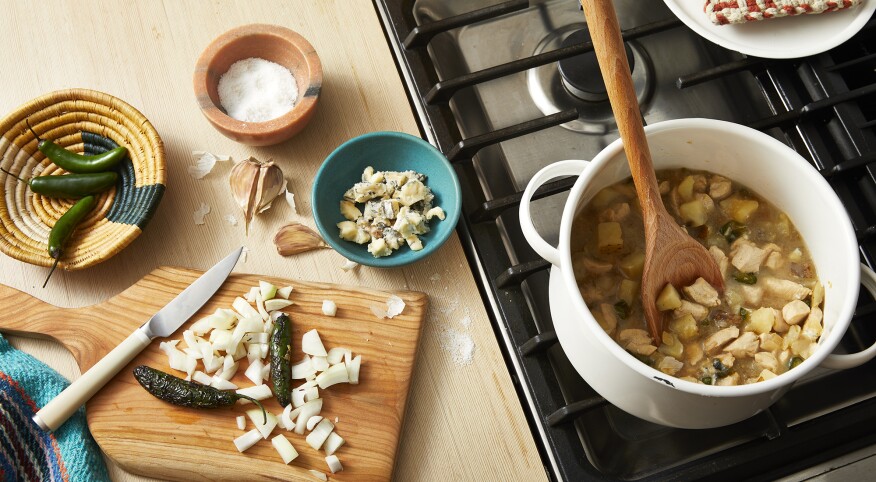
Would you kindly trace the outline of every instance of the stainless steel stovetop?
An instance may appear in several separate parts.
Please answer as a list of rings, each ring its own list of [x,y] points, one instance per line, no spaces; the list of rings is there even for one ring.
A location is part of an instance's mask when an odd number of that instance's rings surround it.
[[[583,14],[574,0],[529,1],[523,0],[375,0],[425,135],[455,163],[464,191],[462,233],[472,267],[481,278],[483,299],[491,307],[497,336],[501,342],[549,475],[556,480],[790,479],[853,480],[876,466],[876,362],[842,372],[820,370],[808,376],[767,412],[727,428],[699,431],[668,429],[636,419],[606,403],[574,371],[556,340],[548,307],[547,264],[531,251],[520,233],[516,205],[529,178],[545,165],[564,159],[590,159],[618,135],[590,53]],[[859,232],[862,259],[869,263],[876,251],[876,79],[876,20],[871,20],[860,34],[831,53],[794,61],[773,61],[747,57],[707,42],[682,25],[661,1],[615,0],[646,124],[688,116],[717,118],[755,127],[794,147],[831,181]],[[561,211],[571,179],[548,184],[533,207],[533,219],[546,240],[555,240]],[[864,298],[842,348],[855,352],[876,341],[876,304]]]

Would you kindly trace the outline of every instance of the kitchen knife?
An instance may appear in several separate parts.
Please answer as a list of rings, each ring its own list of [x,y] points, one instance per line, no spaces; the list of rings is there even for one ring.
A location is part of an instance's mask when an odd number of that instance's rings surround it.
[[[42,430],[53,431],[60,427],[80,406],[88,400],[139,353],[149,345],[152,339],[171,335],[212,297],[225,281],[232,271],[238,260],[243,248],[237,249],[201,276],[121,343],[34,415],[33,420]]]

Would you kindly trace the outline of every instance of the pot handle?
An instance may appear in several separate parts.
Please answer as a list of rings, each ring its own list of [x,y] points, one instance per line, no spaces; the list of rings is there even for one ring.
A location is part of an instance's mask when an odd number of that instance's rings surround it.
[[[876,342],[868,348],[860,352],[852,354],[831,354],[826,357],[821,366],[832,369],[846,369],[856,367],[865,363],[876,357]],[[867,266],[861,263],[861,283],[876,299],[876,273]]]
[[[579,176],[589,166],[589,161],[577,160],[566,160],[551,164],[538,171],[529,182],[523,193],[519,210],[520,222],[523,234],[530,246],[543,258],[555,266],[560,266],[560,258],[558,250],[546,242],[536,230],[532,222],[530,205],[534,192],[544,184],[555,177],[564,176]]]

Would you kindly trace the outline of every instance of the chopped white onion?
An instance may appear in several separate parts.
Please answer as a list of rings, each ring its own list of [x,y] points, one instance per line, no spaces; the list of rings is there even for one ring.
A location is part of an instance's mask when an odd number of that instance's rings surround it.
[[[272,444],[281,457],[285,464],[288,464],[296,458],[297,458],[299,454],[288,440],[283,434],[279,434],[271,439]]]
[[[181,350],[188,356],[194,358],[198,360],[203,358],[203,355],[199,349],[195,348],[188,347]]]
[[[345,442],[343,438],[335,432],[333,431],[328,437],[323,445],[323,449],[327,455],[333,455]]]
[[[214,377],[218,377],[230,381],[231,379],[236,373],[239,367],[239,363],[235,362],[231,356],[225,356],[225,362],[231,361],[232,362],[229,366],[227,363],[223,363],[223,367],[221,371],[215,374]]]
[[[291,393],[292,404],[295,408],[302,406],[306,403],[305,398],[306,390],[294,389]]]
[[[314,470],[309,470],[310,473],[317,478],[323,481],[327,481],[327,476],[324,474],[318,471]]]
[[[329,468],[332,473],[336,473],[343,470],[343,466],[336,455],[330,455],[325,458],[327,464]]]
[[[319,395],[319,389],[315,386],[306,389],[304,399],[306,402],[320,398]]]
[[[196,358],[187,355],[185,358],[185,366],[183,371],[185,371],[188,379],[192,379],[191,378],[197,367],[198,361]]]
[[[294,432],[300,435],[304,435],[304,431],[307,421],[313,416],[318,415],[322,408],[323,400],[321,399],[317,399],[306,403],[300,407],[300,411],[296,421]]]
[[[251,287],[249,291],[245,294],[244,299],[249,303],[254,303],[256,299],[256,295],[259,291],[258,287]]]
[[[264,302],[265,309],[270,312],[280,310],[284,308],[293,304],[293,302],[288,300],[282,299],[273,299]]]
[[[270,364],[265,364],[262,368],[262,380],[267,380],[269,379],[270,369]]]
[[[239,388],[235,384],[227,380],[214,376],[210,385],[211,386],[220,390],[233,390]]]
[[[278,312],[271,312],[271,318],[264,323],[264,328],[263,332],[268,334],[268,335],[272,334],[274,325],[274,321],[275,319],[273,315]]]
[[[314,416],[309,419],[306,425],[306,427],[308,431],[312,431],[314,428],[323,418],[322,416]]]
[[[334,347],[328,351],[327,358],[327,362],[331,365],[336,364],[341,362],[345,353],[350,351],[349,349],[341,347]]]
[[[245,430],[246,425],[245,416],[236,416],[236,421],[238,429],[243,430]]]
[[[339,364],[333,365],[327,370],[316,377],[316,381],[321,389],[325,389],[338,383],[349,383],[349,375],[347,371],[346,364],[340,362]]]
[[[192,377],[192,380],[203,385],[209,386],[212,382],[212,377],[201,371],[195,371]]]
[[[362,355],[357,355],[348,366],[348,375],[350,384],[359,384],[359,375]]]
[[[255,359],[257,360],[252,361],[245,372],[245,376],[249,379],[256,385],[262,384],[263,377],[262,374],[262,370],[264,366],[260,359]]]
[[[240,315],[239,318],[253,318],[255,317],[260,318],[260,315],[256,309],[252,307],[252,305],[243,298],[237,297],[234,301],[232,305],[233,309]],[[258,291],[256,288],[256,292]]]
[[[334,428],[334,425],[327,419],[323,418],[307,436],[306,441],[310,446],[316,450],[319,450]]]
[[[259,401],[267,399],[273,395],[269,386],[262,384],[251,387],[240,389],[236,391],[237,394],[247,396]],[[244,404],[251,403],[249,400],[241,399],[237,403]]]
[[[256,295],[256,304],[257,310],[263,320],[266,321],[270,319],[270,316],[264,305],[264,301],[260,292]]]
[[[258,344],[250,344],[246,346],[247,354],[246,354],[248,362],[251,364],[255,360],[260,359],[260,349]]]
[[[284,409],[281,415],[281,419],[286,430],[293,430],[295,426],[295,418],[299,415],[300,411],[300,407],[293,410],[293,405],[289,403]]]
[[[175,340],[167,342],[161,342],[158,348],[167,355],[170,368],[180,371],[186,371],[186,354],[177,348],[178,340]]]
[[[247,333],[244,337],[242,341],[245,343],[253,343],[257,344],[262,343],[269,343],[269,334],[264,332],[259,332],[257,333]]]
[[[312,363],[315,370],[319,372],[327,370],[329,366],[329,362],[327,361],[327,357],[318,356],[314,356],[312,359]]]
[[[287,287],[279,288],[277,291],[277,296],[284,299],[288,299],[290,297],[292,290],[293,292],[293,287],[291,286],[285,286]]]
[[[270,300],[275,297],[278,288],[274,285],[268,282],[264,281],[259,281],[259,289],[264,301]]]
[[[195,334],[200,335],[204,334],[210,330],[209,321],[210,323],[210,317],[206,317],[201,319],[200,319],[191,325],[190,330]]]
[[[261,343],[263,344],[259,344],[259,350],[260,358],[264,359],[265,358],[267,357],[269,347],[267,343]]]
[[[331,300],[324,300],[322,304],[322,313],[327,316],[332,316],[332,317],[336,316],[337,306],[335,302]]]
[[[312,329],[303,335],[301,348],[304,353],[316,356],[327,356],[327,353],[316,329]]]
[[[294,388],[300,390],[305,390],[311,387],[316,387],[317,385],[316,381],[314,380],[308,380],[303,384],[298,387]]]
[[[232,338],[232,332],[228,331],[229,330],[214,329],[210,334],[209,342],[213,344],[212,349],[218,351],[225,351],[231,342]]]
[[[345,351],[344,356],[344,362],[346,365],[350,365],[351,364],[352,352],[350,351]]]
[[[305,356],[305,358],[296,364],[291,367],[291,379],[304,379],[307,375],[311,375],[315,373],[315,369],[314,368],[310,357]]]
[[[234,360],[237,361],[247,356],[247,347],[242,343],[237,345],[237,349],[231,355]]]
[[[209,363],[204,359],[205,370],[204,371],[209,374],[214,373],[218,370],[223,367],[224,361],[225,356],[214,356]]]
[[[258,429],[254,429],[234,439],[234,443],[236,447],[241,453],[245,451],[255,445],[258,441],[263,439],[261,434]]]
[[[271,432],[277,425],[277,418],[271,412],[264,412],[264,416],[261,408],[255,408],[246,411],[247,415],[253,423],[264,439],[267,439]]]
[[[217,329],[230,330],[237,318],[235,312],[225,309],[218,309],[214,314],[207,317],[211,329]]]
[[[196,337],[192,330],[184,330],[183,333],[183,339],[188,347],[196,347],[198,344]]]

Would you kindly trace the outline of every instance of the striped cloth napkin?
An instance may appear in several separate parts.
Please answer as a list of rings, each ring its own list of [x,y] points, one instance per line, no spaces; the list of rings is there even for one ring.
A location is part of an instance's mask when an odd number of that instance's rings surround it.
[[[58,373],[31,356],[14,348],[0,335],[0,481],[110,481],[99,449],[87,428],[84,408],[80,408],[60,429],[50,434],[43,431],[32,421],[32,415],[70,384]]]
[[[774,18],[806,14],[818,14],[856,7],[862,4],[864,0],[711,0],[705,0],[704,11],[715,25],[737,24]]]

